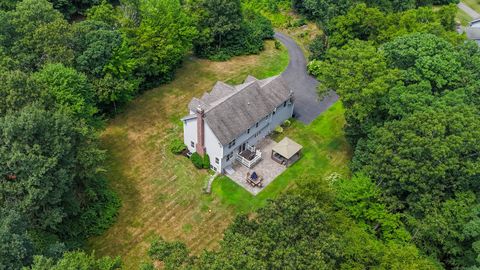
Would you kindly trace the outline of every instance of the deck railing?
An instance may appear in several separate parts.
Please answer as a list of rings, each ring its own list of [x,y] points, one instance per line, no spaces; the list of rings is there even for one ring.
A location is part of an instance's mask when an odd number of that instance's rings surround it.
[[[260,150],[256,150],[255,153],[256,153],[254,158],[251,160],[249,160],[245,158],[238,154],[236,154],[236,160],[240,162],[243,165],[249,168],[251,168],[255,165],[261,160],[262,156],[262,154]]]

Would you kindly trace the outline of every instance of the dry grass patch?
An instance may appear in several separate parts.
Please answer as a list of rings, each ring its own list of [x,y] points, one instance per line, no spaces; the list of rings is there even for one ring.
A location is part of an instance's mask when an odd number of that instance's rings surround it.
[[[180,119],[187,111],[187,105],[192,97],[197,96],[210,89],[217,80],[240,82],[249,74],[262,78],[280,73],[289,64],[286,49],[276,50],[273,45],[273,41],[268,41],[264,52],[259,55],[238,57],[226,62],[212,62],[191,57],[185,61],[184,65],[178,72],[175,80],[168,84],[145,92],[126,107],[125,111],[110,121],[102,136],[103,147],[108,150],[108,176],[111,185],[122,199],[122,205],[117,222],[103,235],[89,240],[89,248],[96,251],[96,255],[122,256],[125,269],[136,269],[141,261],[146,257],[146,251],[154,235],[159,235],[168,240],[179,240],[185,242],[194,253],[207,249],[216,248],[224,230],[234,217],[235,209],[210,196],[202,195],[202,188],[208,175],[205,171],[196,170],[187,158],[172,155],[168,149],[169,141],[175,137],[181,137],[182,131]]]

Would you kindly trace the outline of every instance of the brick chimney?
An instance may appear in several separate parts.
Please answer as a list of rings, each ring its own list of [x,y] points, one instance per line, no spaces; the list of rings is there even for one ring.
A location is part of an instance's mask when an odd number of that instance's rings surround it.
[[[196,151],[199,155],[204,156],[205,152],[205,139],[204,120],[204,110],[199,106],[196,111],[197,121],[197,138]]]

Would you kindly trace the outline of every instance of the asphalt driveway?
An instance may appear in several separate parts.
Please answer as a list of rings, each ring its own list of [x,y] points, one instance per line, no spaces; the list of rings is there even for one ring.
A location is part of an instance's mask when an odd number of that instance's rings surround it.
[[[461,2],[456,6],[461,9],[471,17],[473,18],[471,19],[476,19],[480,18],[480,14],[470,7],[464,3],[462,2]]]
[[[317,89],[318,81],[307,73],[306,66],[307,62],[302,50],[292,38],[280,32],[275,32],[275,38],[285,45],[288,50],[290,60],[288,67],[282,74],[286,82],[291,89],[293,89],[295,96],[295,107],[294,109],[295,117],[304,123],[308,124],[314,120],[319,115],[330,107],[334,102],[338,100],[338,95],[333,92],[321,100],[318,98]]]

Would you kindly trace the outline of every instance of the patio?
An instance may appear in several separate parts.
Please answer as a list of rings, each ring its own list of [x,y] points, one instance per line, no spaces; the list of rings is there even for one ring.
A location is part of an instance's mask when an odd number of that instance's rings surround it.
[[[258,144],[256,148],[262,152],[262,158],[254,167],[250,169],[244,166],[238,161],[234,163],[233,168],[234,172],[230,174],[226,173],[228,177],[251,193],[251,194],[256,195],[260,192],[267,186],[279,175],[286,170],[286,166],[280,164],[275,161],[271,158],[272,149],[277,143],[268,137]],[[247,174],[252,174],[254,171],[259,177],[263,178],[263,187],[254,187],[246,181]]]

